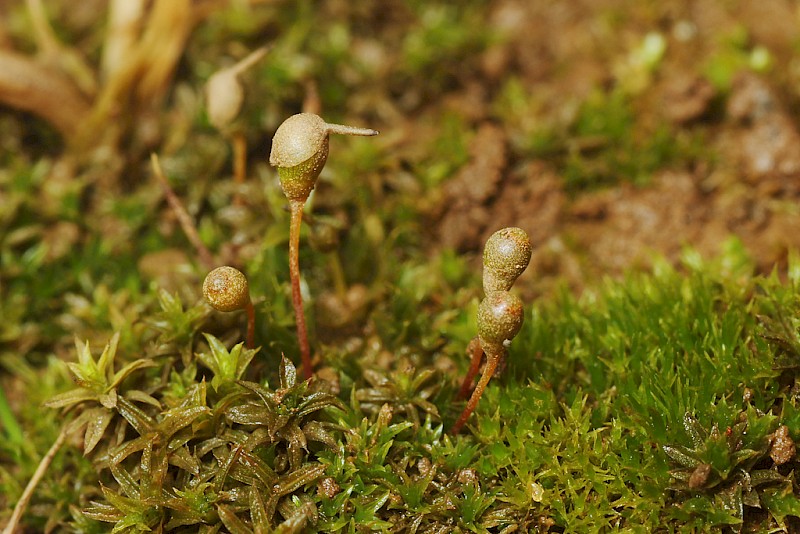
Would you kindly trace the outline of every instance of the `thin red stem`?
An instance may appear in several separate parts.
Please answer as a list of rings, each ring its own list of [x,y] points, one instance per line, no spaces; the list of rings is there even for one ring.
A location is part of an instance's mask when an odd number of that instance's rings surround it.
[[[241,187],[244,183],[246,179],[246,171],[247,149],[246,137],[241,132],[234,134],[232,143],[233,145],[233,159],[234,181],[237,187],[233,197],[233,203],[236,205],[242,205],[244,202],[241,193]]]
[[[255,324],[255,310],[252,302],[248,302],[245,308],[247,316],[247,330],[246,345],[248,349],[253,349],[255,346],[254,338]]]
[[[301,355],[303,377],[308,380],[312,375],[312,369],[310,351],[304,314],[300,284],[299,249],[299,241],[304,202],[290,200],[290,232],[289,263],[292,292],[292,298],[296,321],[299,347]]]
[[[471,340],[468,346],[468,351],[471,355],[471,363],[467,373],[463,381],[456,399],[462,400],[468,397],[472,387],[472,383],[479,370],[483,355],[483,351],[478,338],[476,337]]]
[[[151,156],[151,161],[155,176],[160,183],[166,199],[187,238],[194,247],[197,252],[199,258],[207,270],[211,270],[215,263],[211,253],[202,241],[194,222],[181,201],[170,185],[160,165],[157,155],[153,153]]]
[[[449,432],[454,435],[458,433],[466,422],[476,407],[478,402],[495,371],[499,358],[499,354],[487,353],[487,362],[482,375],[465,408],[461,415]]]

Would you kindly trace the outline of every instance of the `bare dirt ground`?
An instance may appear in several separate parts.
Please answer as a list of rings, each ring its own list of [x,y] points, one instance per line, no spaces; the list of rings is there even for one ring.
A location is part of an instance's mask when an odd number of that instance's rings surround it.
[[[686,245],[709,257],[714,256],[728,237],[737,236],[762,272],[784,264],[789,248],[800,246],[800,137],[797,114],[800,61],[796,55],[800,10],[793,2],[748,0],[730,3],[704,0],[666,3],[659,8],[626,1],[530,2],[509,0],[495,4],[490,21],[506,29],[511,38],[481,56],[483,83],[467,85],[455,100],[470,109],[478,131],[471,142],[469,163],[443,187],[443,199],[433,214],[438,229],[435,241],[462,251],[476,251],[491,232],[501,225],[518,225],[529,232],[537,246],[534,256],[535,287],[551,277],[563,276],[578,290],[589,277],[619,274],[632,267],[647,267],[656,252],[675,262]],[[550,157],[520,158],[505,127],[491,119],[487,101],[493,85],[513,71],[539,100],[543,120],[559,121],[551,115],[569,113],[569,102],[584,99],[593,89],[621,83],[618,58],[647,31],[666,36],[667,49],[656,73],[633,97],[638,122],[664,122],[675,139],[688,132],[701,133],[702,149],[712,157],[680,159],[654,171],[645,185],[622,182],[616,185],[572,191],[566,188],[562,170]],[[725,35],[746,35],[743,49],[767,49],[772,67],[760,73],[748,68],[735,69],[728,88],[721,90],[712,84],[703,70],[723,53]],[[620,21],[604,20],[609,12],[619,13]]]
[[[353,90],[340,108],[384,127],[398,161],[384,162],[382,180],[402,182],[396,171],[431,157],[430,137],[436,135],[443,109],[459,117],[468,140],[466,163],[420,206],[428,223],[428,248],[451,247],[462,253],[478,253],[487,236],[502,225],[519,225],[530,233],[536,246],[529,284],[543,291],[553,279],[564,278],[577,290],[597,276],[617,275],[632,267],[648,268],[655,253],[676,262],[687,245],[712,258],[731,235],[741,240],[761,272],[785,264],[789,248],[800,246],[800,135],[798,117],[800,98],[800,7],[790,0],[669,0],[657,3],[626,0],[529,1],[519,0],[474,1],[465,3],[465,12],[480,14],[480,19],[462,19],[452,6],[398,1],[378,5],[331,0],[318,6],[326,23],[350,26],[353,36],[340,69],[340,90]],[[119,177],[128,163],[142,160],[164,140],[181,146],[181,133],[157,136],[151,111],[164,103],[160,94],[118,128],[113,120],[101,138],[113,157],[94,154],[89,180],[105,183],[144,180],[141,165]],[[261,45],[288,31],[279,15],[286,6],[277,1],[274,13],[253,0],[253,13],[266,13],[254,39]],[[434,60],[416,77],[408,66],[408,36],[428,24],[421,50]],[[59,22],[88,33],[102,0],[91,1],[96,10],[65,10]],[[323,73],[309,74],[304,109],[318,110]],[[252,135],[250,163],[265,165],[269,140]],[[0,32],[0,41],[23,50],[11,26]],[[269,128],[277,125],[278,111],[274,108],[257,112]],[[454,33],[476,51],[468,54],[446,40]],[[204,161],[199,154],[197,166],[218,173],[221,163]],[[25,136],[6,135],[8,149],[17,149]],[[172,43],[192,59],[192,41]],[[440,27],[421,20],[430,15],[443,18]],[[166,95],[171,78],[164,75],[161,89]],[[0,13],[9,10],[13,2],[0,2]],[[182,65],[178,54],[168,68]],[[70,165],[55,166],[70,175]],[[188,125],[171,125],[175,133]]]

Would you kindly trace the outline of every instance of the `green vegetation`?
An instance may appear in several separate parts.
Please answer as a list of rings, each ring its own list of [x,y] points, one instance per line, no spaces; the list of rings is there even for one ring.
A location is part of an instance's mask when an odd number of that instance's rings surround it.
[[[465,435],[449,436],[442,432],[459,411],[452,401],[457,378],[433,371],[433,360],[442,355],[417,344],[390,345],[392,339],[377,339],[395,356],[382,366],[369,351],[333,358],[339,386],[323,380],[299,381],[294,366],[267,348],[260,356],[239,344],[229,349],[217,337],[204,335],[196,311],[166,295],[147,309],[161,318],[142,328],[124,351],[115,334],[100,356],[93,357],[89,346],[80,342],[67,365],[77,387],[50,398],[45,404],[65,411],[71,429],[83,428],[83,443],[77,451],[65,446],[37,494],[26,524],[42,528],[46,520],[100,532],[112,521],[117,532],[138,532],[161,527],[204,531],[221,522],[229,532],[374,529],[430,529],[438,526],[466,531],[487,531],[511,526],[601,530],[627,526],[708,529],[727,526],[759,529],[784,525],[800,512],[792,475],[797,460],[780,449],[800,437],[800,400],[796,393],[800,340],[798,279],[747,278],[747,262],[734,252],[713,265],[687,265],[682,273],[661,264],[653,274],[633,276],[576,299],[568,295],[535,304],[509,352],[507,372],[488,386]],[[452,301],[463,297],[451,287],[453,297],[434,312],[434,323],[442,326],[443,353],[460,353],[469,341],[462,323],[473,323],[475,298],[468,310],[452,313]],[[18,496],[20,475],[35,465],[36,455],[4,424],[3,456],[19,463],[2,471],[4,494]],[[55,363],[38,373],[23,365],[35,401],[66,386],[64,369]],[[58,433],[53,416],[31,404],[18,417],[44,417],[50,425],[22,425],[37,443]],[[422,307],[439,292],[434,286],[419,296]],[[409,262],[399,267],[398,277],[423,266]],[[800,265],[794,258],[789,271],[796,274]],[[69,470],[69,485],[58,479]],[[35,389],[37,382],[56,386]]]
[[[431,244],[430,227],[445,185],[474,157],[471,141],[479,124],[502,122],[509,155],[496,155],[497,167],[511,174],[535,157],[555,169],[569,195],[626,181],[644,186],[653,172],[674,165],[688,167],[705,155],[702,127],[676,132],[661,118],[642,114],[643,94],[657,73],[669,37],[649,33],[631,52],[615,52],[641,68],[636,84],[594,88],[560,118],[546,117],[544,99],[514,74],[475,89],[474,78],[492,75],[490,48],[507,39],[487,15],[489,2],[472,0],[457,9],[445,2],[336,3],[298,2],[200,2],[153,0],[147,9],[172,14],[175,30],[133,41],[139,66],[121,79],[104,69],[100,19],[69,18],[70,1],[51,8],[56,55],[73,51],[100,86],[84,92],[89,136],[78,121],[53,122],[54,105],[0,114],[0,525],[19,519],[19,529],[32,532],[208,533],[323,532],[755,532],[796,530],[800,524],[797,443],[800,438],[800,257],[791,254],[785,267],[763,277],[735,239],[712,261],[688,249],[676,267],[661,259],[651,271],[588,285],[579,297],[564,287],[527,301],[506,293],[513,283],[521,296],[531,289],[518,277],[542,243],[528,242],[508,261],[488,260],[485,278],[469,257]],[[269,167],[269,141],[285,118],[314,107],[327,119],[381,128],[376,139],[337,139],[327,166],[323,154]],[[739,35],[706,65],[708,79],[725,91],[736,66],[768,67],[770,56]],[[0,29],[23,51],[39,50],[43,43],[28,30],[31,4],[9,7]],[[489,361],[472,408],[464,409],[481,360],[483,341]],[[479,109],[464,109],[471,100],[440,104],[462,91],[487,91]],[[221,109],[211,110],[202,94],[217,73],[214,94],[231,97]],[[305,180],[289,211],[279,180]],[[326,158],[332,125],[320,121]],[[222,281],[211,267],[230,264]],[[138,19],[144,29],[159,17]],[[489,315],[496,297],[500,318]]]
[[[690,165],[697,160],[709,159],[708,149],[702,146],[703,129],[677,131],[662,117],[644,119],[636,106],[650,103],[638,103],[635,97],[619,89],[595,90],[577,105],[575,113],[566,121],[545,120],[535,121],[531,118],[544,113],[543,104],[537,103],[536,96],[525,89],[517,79],[510,78],[500,92],[495,105],[496,112],[512,129],[513,140],[521,152],[552,162],[563,176],[567,190],[574,194],[584,191],[605,188],[622,183],[630,183],[640,186],[647,185],[655,171],[674,166]]]

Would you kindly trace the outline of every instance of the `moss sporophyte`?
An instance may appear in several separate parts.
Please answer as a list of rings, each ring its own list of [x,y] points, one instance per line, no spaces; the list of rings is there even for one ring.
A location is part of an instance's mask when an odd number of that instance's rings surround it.
[[[247,315],[247,331],[246,346],[250,349],[254,348],[255,312],[250,296],[247,278],[241,271],[229,266],[222,266],[211,271],[206,277],[203,284],[203,294],[207,302],[217,311],[228,312],[244,309]]]
[[[239,78],[245,72],[252,67],[266,55],[267,47],[261,47],[252,52],[235,64],[217,71],[208,79],[205,90],[207,115],[210,123],[227,137],[231,139],[234,155],[233,159],[234,177],[235,183],[240,186],[244,183],[246,175],[247,145],[244,129],[237,119],[240,113],[244,100],[245,94],[243,86]],[[238,193],[234,198],[234,203],[241,203],[242,199]]]
[[[487,356],[483,373],[459,418],[450,430],[452,434],[458,433],[474,410],[489,381],[505,357],[508,345],[521,329],[524,317],[523,305],[519,297],[509,292],[515,281],[528,266],[531,256],[531,243],[527,234],[521,228],[505,228],[496,232],[487,240],[483,256],[484,271],[483,276],[483,288],[486,296],[479,305],[477,319],[479,336],[470,343],[471,365],[459,391],[459,398],[467,398],[473,380],[479,369],[483,354]]]
[[[312,374],[312,365],[300,287],[299,248],[300,229],[304,206],[327,160],[329,148],[329,135],[333,133],[362,136],[373,136],[378,134],[376,130],[327,123],[317,115],[309,113],[300,113],[286,119],[278,128],[273,138],[270,156],[270,164],[278,169],[281,186],[289,202],[290,215],[289,265],[292,290],[292,300],[296,320],[299,348],[301,353],[303,377],[310,378]]]

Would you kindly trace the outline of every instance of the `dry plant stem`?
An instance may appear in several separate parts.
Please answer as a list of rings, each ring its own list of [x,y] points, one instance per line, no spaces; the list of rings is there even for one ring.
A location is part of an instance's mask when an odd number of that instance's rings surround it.
[[[378,135],[378,131],[372,129],[336,124],[326,124],[326,129],[329,134],[331,133],[354,136],[373,136]]]
[[[146,9],[146,0],[109,0],[108,15],[106,26],[106,33],[102,53],[101,66],[103,78],[107,79],[114,76],[126,64],[126,58],[130,56],[135,47],[138,40]]]
[[[482,375],[461,415],[449,432],[454,435],[458,433],[466,422],[476,407],[483,393],[495,371],[501,354],[494,354],[487,351],[487,362]]]
[[[471,356],[471,363],[458,394],[457,399],[462,400],[468,397],[472,387],[472,382],[474,378],[478,373],[484,352],[477,337],[474,337],[468,345],[468,351]]]
[[[317,84],[315,80],[309,79],[304,82],[305,95],[302,106],[302,112],[307,113],[320,114],[322,106]]]
[[[64,425],[61,431],[53,444],[42,459],[33,475],[29,481],[14,509],[11,517],[2,534],[13,534],[17,529],[17,527],[29,503],[38,484],[43,477],[58,451],[63,444],[68,434],[68,425]]]
[[[160,100],[170,86],[170,82],[176,66],[184,52],[188,38],[195,22],[192,16],[192,0],[155,0],[139,43],[139,68],[137,84],[137,95],[144,100],[152,102]]]
[[[312,369],[310,352],[300,286],[299,247],[300,230],[304,205],[304,201],[290,200],[290,226],[289,261],[293,305],[295,313],[299,347],[301,356],[303,379],[309,379],[312,375]]]
[[[247,316],[247,332],[246,345],[248,349],[253,349],[255,346],[254,338],[255,326],[255,310],[252,302],[248,302],[245,309]]]
[[[263,58],[270,49],[270,46],[262,46],[249,54],[232,67],[237,74],[241,74],[245,72]]]
[[[38,49],[37,57],[42,60],[45,64],[53,67],[70,78],[85,95],[93,95],[97,90],[97,83],[94,71],[75,48],[66,46],[59,41],[48,19],[41,0],[26,0],[26,5]]]
[[[35,114],[52,124],[68,142],[72,141],[85,123],[85,118],[90,114],[90,104],[74,83],[68,78],[55,70],[42,65],[23,55],[5,50],[0,50],[0,103]]]
[[[347,285],[341,261],[338,252],[334,251],[329,254],[330,259],[329,264],[331,271],[331,275],[337,296],[344,301],[347,296]]]
[[[41,0],[26,0],[26,6],[33,27],[35,39],[40,50],[46,54],[53,54],[57,53],[59,46],[58,41],[47,19]]]
[[[106,131],[104,125],[110,116],[120,113],[133,113],[127,103],[134,95],[137,108],[155,108],[160,102],[168,88],[177,63],[184,51],[186,42],[193,27],[198,21],[194,14],[191,0],[153,0],[147,14],[130,14],[131,22],[142,27],[134,43],[123,43],[127,50],[119,63],[108,72],[109,76],[95,102],[85,130],[88,137],[78,141],[90,145],[98,140],[89,134]],[[108,26],[108,32],[117,31],[117,27]]]
[[[233,158],[234,180],[236,187],[232,202],[236,205],[240,205],[244,204],[240,189],[246,179],[246,169],[247,147],[246,138],[243,133],[238,132],[233,135],[232,143],[234,160]]]
[[[168,203],[176,216],[180,225],[186,236],[196,250],[199,258],[206,269],[211,270],[214,266],[214,260],[212,255],[200,238],[198,231],[191,217],[188,213],[180,200],[174,192],[168,182],[163,172],[156,154],[151,154],[151,162],[154,173],[161,185]]]

